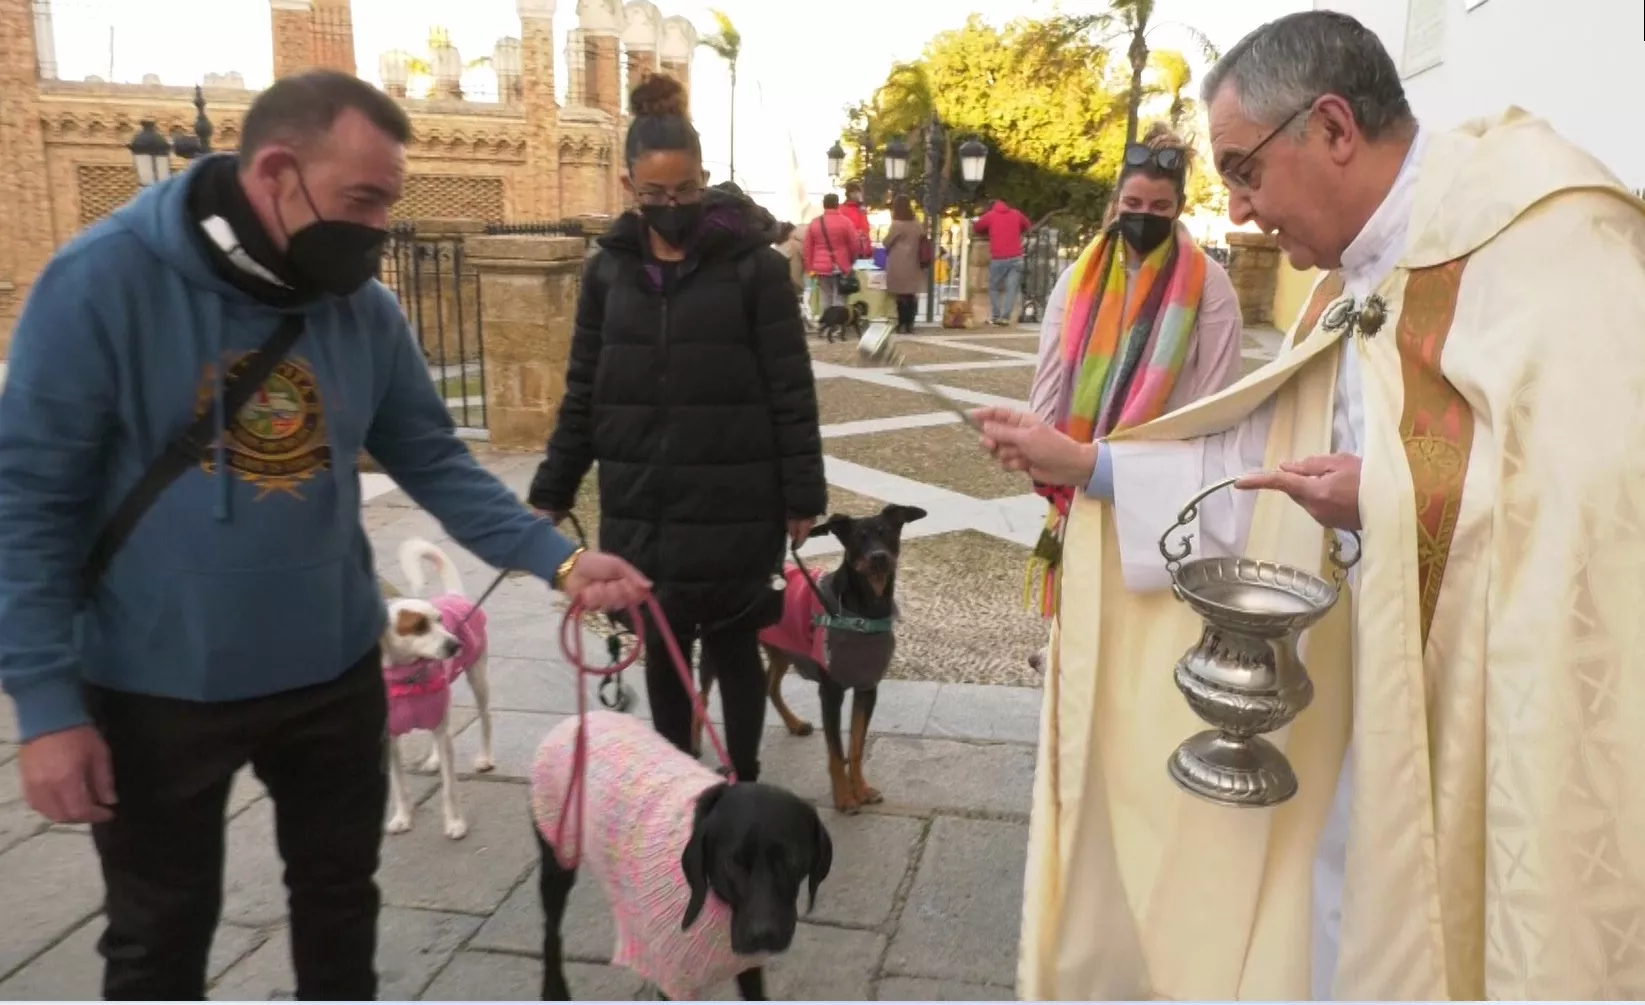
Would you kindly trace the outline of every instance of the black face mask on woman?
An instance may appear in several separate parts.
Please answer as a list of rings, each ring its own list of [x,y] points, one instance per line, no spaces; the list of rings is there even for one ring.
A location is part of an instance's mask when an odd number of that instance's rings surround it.
[[[1173,218],[1142,212],[1121,212],[1118,217],[1115,226],[1118,232],[1138,254],[1147,255],[1155,250],[1171,236],[1175,222]]]
[[[641,215],[648,228],[655,233],[670,247],[682,250],[703,217],[704,207],[700,202],[674,205],[647,205],[641,207]]]
[[[325,219],[320,213],[299,173],[299,185],[303,195],[315,217],[315,222],[293,233],[288,231],[285,259],[297,277],[317,290],[341,297],[349,296],[380,273],[383,249],[388,237],[387,230],[349,221]]]

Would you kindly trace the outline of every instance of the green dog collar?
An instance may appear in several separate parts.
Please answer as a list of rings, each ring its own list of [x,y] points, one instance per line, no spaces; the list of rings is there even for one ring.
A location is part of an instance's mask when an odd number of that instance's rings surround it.
[[[886,634],[892,631],[894,623],[892,618],[871,619],[853,616],[835,616],[824,613],[812,616],[812,624],[816,627],[859,634]]]

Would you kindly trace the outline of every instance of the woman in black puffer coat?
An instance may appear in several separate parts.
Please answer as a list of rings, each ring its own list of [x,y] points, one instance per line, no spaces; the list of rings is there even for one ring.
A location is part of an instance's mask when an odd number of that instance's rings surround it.
[[[620,216],[585,266],[559,423],[529,493],[530,504],[557,517],[570,510],[584,474],[597,461],[601,502],[600,547],[629,561],[648,576],[684,653],[700,641],[704,661],[720,683],[728,746],[740,780],[757,779],[766,687],[755,634],[775,616],[769,591],[789,540],[802,541],[827,504],[815,389],[802,323],[770,215],[736,193],[705,189],[698,136],[685,115],[683,90],[670,77],[651,76],[634,91],[627,144],[628,186],[641,209]],[[653,627],[648,625],[646,681],[655,727],[682,750],[690,746],[691,700]]]

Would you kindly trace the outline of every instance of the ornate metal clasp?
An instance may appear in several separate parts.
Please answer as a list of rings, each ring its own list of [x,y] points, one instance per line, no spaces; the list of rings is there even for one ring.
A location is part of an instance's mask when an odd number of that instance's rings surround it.
[[[1324,330],[1334,332],[1341,331],[1349,338],[1356,332],[1368,339],[1374,337],[1386,322],[1388,313],[1386,301],[1378,294],[1373,293],[1367,296],[1362,304],[1356,306],[1355,300],[1349,296],[1342,297],[1327,307],[1321,324]]]

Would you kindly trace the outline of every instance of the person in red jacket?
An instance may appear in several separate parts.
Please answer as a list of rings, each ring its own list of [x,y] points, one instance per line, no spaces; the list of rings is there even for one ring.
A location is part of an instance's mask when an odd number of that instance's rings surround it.
[[[818,280],[822,309],[844,305],[845,297],[840,291],[838,280],[842,276],[852,274],[855,259],[868,255],[871,250],[866,234],[858,230],[841,209],[839,195],[831,193],[823,198],[824,214],[812,220],[806,231],[803,258],[808,272]]]
[[[871,244],[871,228],[862,198],[862,191],[859,183],[854,182],[846,184],[845,193],[845,201],[840,211],[853,225],[863,239]]]
[[[988,237],[990,250],[989,283],[990,323],[1001,326],[1010,324],[1023,277],[1023,237],[1033,225],[1026,215],[1003,200],[997,201],[973,223],[973,234]]]

